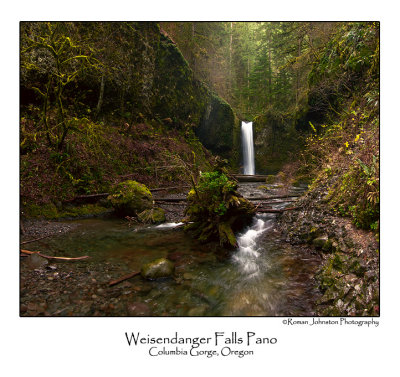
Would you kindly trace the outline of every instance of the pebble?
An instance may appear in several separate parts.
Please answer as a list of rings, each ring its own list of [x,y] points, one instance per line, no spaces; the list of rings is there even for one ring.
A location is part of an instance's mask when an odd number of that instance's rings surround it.
[[[130,303],[127,305],[127,309],[128,315],[133,316],[147,316],[151,315],[151,310],[149,306],[149,305],[146,304],[141,302],[132,302],[134,303]]]

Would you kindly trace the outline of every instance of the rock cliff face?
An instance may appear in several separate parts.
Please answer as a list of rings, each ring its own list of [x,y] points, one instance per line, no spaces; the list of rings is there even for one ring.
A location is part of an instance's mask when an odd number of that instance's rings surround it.
[[[379,245],[372,233],[356,228],[348,218],[339,217],[327,207],[325,199],[329,185],[325,184],[311,188],[309,192],[295,204],[300,208],[295,211],[287,211],[279,219],[280,228],[286,236],[286,240],[293,244],[308,244],[310,248],[321,255],[324,261],[322,266],[315,278],[322,295],[317,304],[317,314],[323,316],[379,316]]]
[[[196,130],[196,134],[205,146],[219,155],[226,157],[230,157],[234,143],[235,122],[235,118],[232,110],[228,103],[213,94],[208,99],[207,104],[199,125]]]
[[[133,34],[134,42],[141,54],[136,66],[140,72],[140,82],[128,96],[135,103],[136,113],[144,114],[145,117],[160,120],[168,120],[170,127],[185,129],[192,127],[204,146],[214,153],[229,159],[233,147],[234,115],[230,105],[225,102],[198,80],[194,78],[193,73],[180,51],[171,39],[161,31],[156,23],[138,23],[134,25],[137,33]]]
[[[164,117],[174,117],[177,121],[185,124],[189,123],[194,126],[196,134],[205,147],[214,153],[226,158],[230,158],[234,143],[235,119],[234,114],[229,104],[212,92],[203,84],[194,78],[193,74],[186,61],[178,49],[168,37],[161,35],[158,50],[156,66],[157,77],[156,82],[156,91],[154,111]]]
[[[278,172],[286,162],[291,161],[293,154],[300,148],[299,136],[294,127],[295,122],[292,115],[275,113],[270,111],[254,119],[253,125],[255,152],[255,157],[256,171],[262,174],[274,174]]]

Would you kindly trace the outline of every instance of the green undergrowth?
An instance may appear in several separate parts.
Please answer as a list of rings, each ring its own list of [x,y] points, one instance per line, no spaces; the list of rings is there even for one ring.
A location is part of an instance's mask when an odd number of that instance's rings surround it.
[[[379,126],[375,108],[368,106],[363,102],[358,106],[353,104],[336,123],[324,125],[325,131],[322,135],[315,133],[309,137],[306,155],[311,175],[314,174],[314,179],[310,189],[315,189],[324,184],[327,188],[327,193],[323,199],[337,215],[351,217],[356,227],[377,231],[379,227],[379,205],[380,201],[379,186]]]
[[[379,204],[380,200],[379,171],[380,152],[379,147],[379,25],[375,23],[356,23],[342,26],[326,47],[320,51],[309,77],[310,90],[309,105],[314,115],[318,113],[318,120],[309,120],[309,135],[306,140],[305,150],[300,157],[299,175],[313,180],[309,190],[323,192],[323,200],[330,210],[342,216],[350,217],[357,227],[378,232],[379,228]],[[319,97],[317,104],[315,95]]]
[[[190,231],[194,237],[203,242],[218,241],[222,246],[233,247],[238,246],[234,232],[239,230],[250,221],[255,211],[254,206],[237,192],[237,184],[229,179],[224,173],[217,171],[202,173],[198,181],[188,195],[188,205],[185,211],[188,223],[185,227],[185,230]]]
[[[121,119],[119,127],[88,121],[83,122],[67,136],[65,148],[61,151],[56,151],[48,147],[44,139],[37,136],[36,142],[32,139],[31,148],[21,155],[20,164],[20,174],[21,200],[23,205],[34,203],[39,204],[69,200],[76,196],[109,192],[115,183],[131,178],[152,187],[167,185],[174,185],[179,182],[188,183],[189,174],[194,167],[204,170],[208,169],[210,155],[196,138],[192,129],[180,130],[171,130],[156,121],[127,125]],[[34,127],[33,122],[25,118],[24,123],[27,134]]]
[[[80,218],[105,215],[109,213],[110,209],[104,206],[96,204],[88,204],[77,206],[68,206],[64,208],[59,208],[53,203],[49,203],[40,205],[36,204],[29,204],[23,208],[23,215],[26,217],[42,219],[53,220],[69,218]]]

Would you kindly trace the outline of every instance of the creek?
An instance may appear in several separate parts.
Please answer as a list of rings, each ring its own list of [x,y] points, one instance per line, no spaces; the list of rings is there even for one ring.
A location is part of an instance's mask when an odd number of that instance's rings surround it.
[[[43,253],[73,256],[90,255],[92,264],[116,263],[127,268],[120,272],[121,277],[128,271],[139,271],[142,264],[164,256],[175,262],[175,274],[173,278],[150,281],[137,276],[130,280],[135,286],[136,292],[135,301],[143,303],[150,307],[152,315],[184,316],[188,315],[203,316],[313,316],[314,301],[317,295],[313,278],[320,261],[319,257],[283,241],[279,232],[276,228],[275,214],[264,213],[255,215],[252,225],[238,235],[238,248],[227,254],[217,246],[213,248],[195,241],[176,223],[168,223],[157,226],[128,226],[127,221],[114,219],[90,219],[74,221],[76,225],[70,232],[41,242],[39,247]],[[258,189],[259,183],[241,183],[239,189],[243,195],[248,197],[263,195],[262,191]],[[271,208],[282,209],[286,204],[281,201]],[[297,193],[305,189],[293,187],[290,192]],[[275,188],[271,184],[271,192]]]

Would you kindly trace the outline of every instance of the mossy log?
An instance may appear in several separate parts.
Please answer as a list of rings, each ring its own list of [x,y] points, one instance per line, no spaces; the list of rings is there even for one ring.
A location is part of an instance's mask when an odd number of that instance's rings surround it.
[[[242,182],[266,182],[266,180],[268,177],[268,175],[250,175],[234,174],[236,175],[232,175],[237,181]]]

